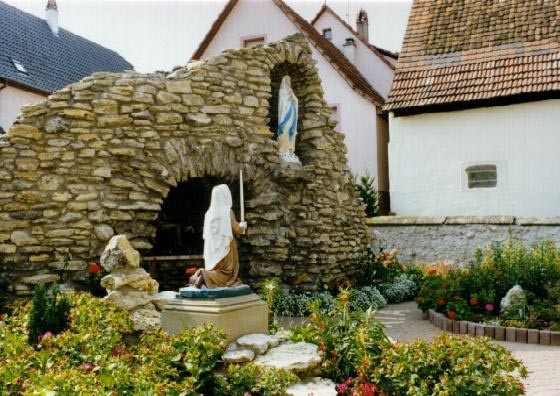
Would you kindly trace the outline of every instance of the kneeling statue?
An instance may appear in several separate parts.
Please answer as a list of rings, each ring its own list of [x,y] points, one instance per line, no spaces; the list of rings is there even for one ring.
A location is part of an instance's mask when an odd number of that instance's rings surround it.
[[[203,232],[204,246],[203,256],[205,265],[205,269],[199,269],[189,280],[189,284],[200,288],[204,286],[209,288],[238,286],[241,282],[238,277],[239,265],[237,246],[235,237],[245,233],[247,228],[247,222],[238,223],[232,210],[232,200],[231,193],[227,185],[222,184],[214,187],[212,191],[210,206],[205,215]]]

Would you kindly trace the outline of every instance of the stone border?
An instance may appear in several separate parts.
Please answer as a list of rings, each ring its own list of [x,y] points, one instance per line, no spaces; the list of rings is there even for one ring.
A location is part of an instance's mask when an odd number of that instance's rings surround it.
[[[486,336],[497,341],[502,341],[555,346],[560,346],[560,331],[541,330],[533,329],[486,325],[469,321],[453,320],[442,314],[430,309],[428,312],[429,319],[432,324],[444,331],[456,334],[467,334],[474,337]]]

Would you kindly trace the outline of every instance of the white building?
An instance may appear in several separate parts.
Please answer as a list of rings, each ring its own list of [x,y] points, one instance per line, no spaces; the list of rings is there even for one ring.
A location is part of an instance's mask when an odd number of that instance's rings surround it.
[[[557,7],[557,0],[495,2],[490,13],[485,0],[474,0],[467,3],[415,0],[412,9],[391,92],[385,109],[390,111],[390,133],[389,156],[391,208],[397,215],[511,215],[521,217],[537,217],[560,216],[560,185],[557,181],[560,171],[560,65],[560,34],[557,27],[560,23],[560,14],[549,12]]]
[[[0,129],[6,132],[18,116],[21,106],[42,100],[51,93],[98,71],[118,72],[133,69],[132,65],[115,52],[58,27],[58,12],[55,0],[48,0],[46,10],[46,20],[41,19],[0,1]]]
[[[193,55],[191,59],[201,59],[216,55],[226,49],[256,45],[279,40],[294,33],[303,33],[309,41],[323,87],[325,99],[333,109],[333,116],[338,122],[337,130],[345,134],[349,166],[357,176],[366,172],[375,177],[383,202],[382,211],[388,211],[388,185],[387,152],[388,126],[386,115],[382,110],[392,80],[396,55],[367,43],[367,37],[360,37],[357,32],[344,22],[327,6],[323,6],[313,21],[315,28],[281,0],[230,0],[226,5]],[[362,12],[362,22],[367,33],[367,16]]]

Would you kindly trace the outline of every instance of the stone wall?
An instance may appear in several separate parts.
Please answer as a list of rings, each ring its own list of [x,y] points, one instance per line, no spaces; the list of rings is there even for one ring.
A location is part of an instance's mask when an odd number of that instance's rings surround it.
[[[32,276],[62,273],[76,279],[85,276],[86,262],[98,259],[107,241],[115,234],[124,234],[141,253],[150,249],[155,231],[154,222],[170,189],[192,178],[212,178],[231,184],[236,182],[241,168],[244,173],[248,235],[241,240],[242,266],[245,280],[255,285],[267,277],[280,277],[282,283],[310,289],[325,283],[330,284],[355,271],[358,258],[369,241],[362,208],[347,163],[343,135],[334,131],[310,49],[300,34],[259,48],[229,50],[216,57],[179,68],[169,74],[97,73],[50,95],[45,102],[24,107],[18,120],[0,142],[0,254],[10,263],[17,278],[16,289],[24,294],[33,282]],[[300,110],[296,151],[303,165],[283,163],[277,155],[277,144],[268,122],[275,111],[276,89],[283,74],[290,74],[294,91],[299,98]]]
[[[384,216],[367,220],[373,240],[374,247],[380,247],[397,250],[399,261],[403,263],[426,263],[442,260],[459,266],[467,264],[473,258],[473,254],[476,248],[484,248],[493,242],[502,242],[508,240],[518,241],[527,246],[545,240],[551,240],[560,245],[560,218],[517,218],[509,216],[453,217],[428,217]]]

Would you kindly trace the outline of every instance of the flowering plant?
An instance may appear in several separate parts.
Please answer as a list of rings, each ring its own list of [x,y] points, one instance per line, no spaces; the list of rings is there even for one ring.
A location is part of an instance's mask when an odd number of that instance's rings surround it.
[[[106,290],[101,286],[100,281],[102,277],[106,275],[106,273],[103,268],[99,263],[95,262],[90,262],[87,266],[88,276],[86,280],[86,290],[96,297],[102,297],[106,295]]]

